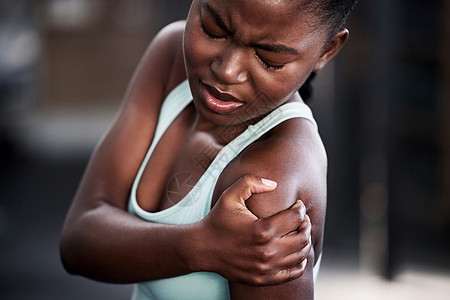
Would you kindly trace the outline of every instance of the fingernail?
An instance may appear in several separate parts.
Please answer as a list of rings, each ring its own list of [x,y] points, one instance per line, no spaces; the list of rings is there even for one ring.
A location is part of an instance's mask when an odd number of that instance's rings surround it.
[[[268,179],[262,178],[261,179],[262,183],[266,185],[267,186],[272,187],[276,187],[277,185],[278,184],[274,181]]]
[[[299,204],[301,205],[300,208],[300,213],[303,218],[306,214],[306,208],[304,204],[303,203]]]

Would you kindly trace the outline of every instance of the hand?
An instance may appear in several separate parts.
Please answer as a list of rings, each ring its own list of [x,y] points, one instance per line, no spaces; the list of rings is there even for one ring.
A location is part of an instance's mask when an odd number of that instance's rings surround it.
[[[225,191],[223,193],[209,214],[199,223],[201,227],[199,239],[200,249],[205,250],[198,253],[198,264],[202,270],[215,272],[220,274],[231,281],[236,281],[256,285],[269,285],[283,283],[298,278],[303,274],[306,264],[306,259],[311,248],[311,224],[303,203],[299,199],[291,208],[264,219],[259,219],[247,209],[245,202],[254,193],[270,192],[276,188],[276,182],[265,180],[253,175],[245,175]]]

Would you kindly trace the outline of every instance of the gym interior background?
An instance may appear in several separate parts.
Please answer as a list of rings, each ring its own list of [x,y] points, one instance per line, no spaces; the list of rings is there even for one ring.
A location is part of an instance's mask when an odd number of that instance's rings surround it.
[[[351,38],[334,63],[330,64],[316,77],[311,105],[329,156],[327,219],[323,262],[316,290],[316,299],[445,299],[450,292],[450,54],[450,4],[444,0],[361,1],[347,22]],[[66,274],[59,261],[58,240],[64,218],[92,149],[112,120],[134,69],[149,42],[158,30],[171,21],[185,18],[191,1],[159,0],[2,0],[0,7],[0,299],[128,299],[132,286],[105,284]]]

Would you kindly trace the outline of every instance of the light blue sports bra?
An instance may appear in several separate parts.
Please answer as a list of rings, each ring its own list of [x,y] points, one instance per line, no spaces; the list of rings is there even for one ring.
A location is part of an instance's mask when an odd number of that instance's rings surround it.
[[[166,130],[192,100],[190,88],[187,79],[170,92],[162,105],[158,122],[153,141],[141,165],[133,184],[128,206],[129,212],[147,221],[170,224],[188,224],[196,222],[204,218],[211,209],[211,203],[215,185],[222,171],[227,165],[232,160],[249,145],[275,126],[286,120],[293,118],[304,118],[309,120],[317,127],[316,123],[308,106],[298,102],[287,103],[277,108],[257,123],[248,127],[244,132],[222,148],[200,179],[186,196],[179,202],[173,206],[158,212],[148,212],[140,207],[136,198],[137,188],[146,166],[153,151]],[[228,282],[225,278],[215,273],[205,272],[197,272],[186,275],[165,279],[143,282],[135,284],[132,299],[137,300],[170,300],[194,299],[201,300],[222,300],[230,299],[229,293]],[[319,260],[314,267],[314,278],[316,275],[320,262]]]

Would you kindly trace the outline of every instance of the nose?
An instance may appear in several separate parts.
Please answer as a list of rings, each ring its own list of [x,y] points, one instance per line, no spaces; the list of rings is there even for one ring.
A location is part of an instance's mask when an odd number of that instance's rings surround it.
[[[218,81],[224,84],[238,84],[246,82],[248,79],[248,75],[245,66],[245,55],[242,50],[237,47],[230,46],[220,52],[220,54],[212,61],[211,68]]]

